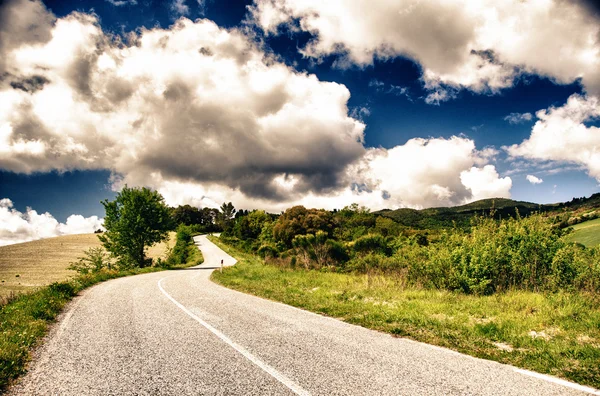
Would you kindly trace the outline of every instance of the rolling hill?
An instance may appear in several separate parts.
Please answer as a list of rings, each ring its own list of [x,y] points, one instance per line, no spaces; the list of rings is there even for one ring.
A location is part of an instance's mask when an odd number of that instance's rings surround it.
[[[566,236],[567,240],[580,243],[588,247],[596,246],[600,244],[600,219],[594,219],[577,224],[572,227],[574,231],[570,234]]]
[[[514,217],[518,215],[527,216],[534,212],[548,213],[548,215],[565,217],[565,225],[575,223],[596,210],[600,207],[600,193],[597,193],[588,198],[576,198],[567,202],[551,204],[540,204],[503,198],[483,199],[462,206],[430,208],[420,210],[407,208],[392,210],[382,210],[373,213],[390,218],[402,225],[418,229],[436,229],[454,227],[468,227],[472,218],[479,215],[488,215],[493,212],[496,218]]]
[[[80,234],[78,235],[69,235],[16,244],[0,247],[0,297],[7,296],[13,293],[27,292],[41,286],[64,280],[76,274],[75,272],[67,269],[71,262],[82,256],[84,251],[91,247],[101,246],[96,234]],[[155,245],[148,249],[147,255],[154,258],[160,257],[164,259],[168,245],[174,246],[175,233],[171,232],[169,242]]]

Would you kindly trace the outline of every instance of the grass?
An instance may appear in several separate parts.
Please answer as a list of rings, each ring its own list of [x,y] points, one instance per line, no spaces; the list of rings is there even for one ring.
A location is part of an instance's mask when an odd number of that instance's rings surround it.
[[[596,219],[587,221],[577,224],[572,227],[575,230],[570,234],[565,237],[568,241],[580,243],[588,247],[592,247],[596,246],[600,244],[600,219]]]
[[[77,275],[76,271],[67,270],[70,263],[77,260],[88,248],[102,246],[96,234],[82,234],[78,235],[71,235],[45,239],[0,247],[0,298],[7,297],[11,295],[30,292],[41,286],[46,286],[52,283],[67,280]],[[150,247],[147,252],[148,256],[154,258],[165,258],[169,246],[175,246],[175,233],[171,232],[168,241]]]
[[[38,287],[33,291],[0,298],[0,394],[17,378],[26,372],[26,366],[30,359],[31,352],[46,334],[50,325],[68,302],[81,291],[86,288],[103,281],[126,276],[187,267],[203,263],[202,253],[194,246],[190,246],[190,255],[186,264],[176,266],[168,268],[152,267],[122,271],[110,271],[106,270],[85,275],[79,275],[42,287]],[[38,262],[41,267],[46,267],[44,260],[40,258]],[[37,273],[43,270],[31,267],[30,272]]]
[[[380,331],[452,349],[463,353],[565,378],[580,383],[600,388],[600,301],[597,296],[566,293],[549,294],[515,291],[489,296],[475,296],[436,290],[409,289],[401,286],[395,279],[388,277],[295,270],[267,265],[258,257],[244,253],[222,243],[216,238],[210,239],[239,261],[236,266],[227,268],[222,273],[214,272],[212,278],[224,286],[336,318],[354,324]]]

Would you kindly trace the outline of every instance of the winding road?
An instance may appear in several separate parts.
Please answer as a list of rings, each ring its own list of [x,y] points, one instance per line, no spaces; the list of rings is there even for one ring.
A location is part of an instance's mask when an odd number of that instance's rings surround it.
[[[203,265],[185,270],[153,273],[108,281],[85,291],[70,304],[35,355],[28,374],[8,392],[15,395],[300,395],[572,395],[595,393],[592,389],[489,361],[473,358],[445,349],[391,336],[221,287],[210,281],[209,276],[223,258],[226,265],[235,265],[235,260],[201,235],[194,239],[206,258]]]

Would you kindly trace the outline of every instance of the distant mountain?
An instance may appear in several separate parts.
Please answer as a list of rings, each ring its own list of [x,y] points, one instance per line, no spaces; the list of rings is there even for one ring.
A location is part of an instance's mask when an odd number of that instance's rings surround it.
[[[373,213],[392,219],[398,223],[408,227],[423,229],[432,229],[453,227],[455,225],[459,227],[468,227],[473,216],[488,215],[493,212],[496,218],[516,217],[517,213],[521,216],[527,216],[534,212],[559,214],[564,211],[571,212],[575,215],[579,212],[600,208],[600,192],[589,197],[575,198],[568,202],[552,204],[540,204],[503,198],[482,199],[462,206],[430,208],[419,210],[407,208],[392,210],[382,210]]]

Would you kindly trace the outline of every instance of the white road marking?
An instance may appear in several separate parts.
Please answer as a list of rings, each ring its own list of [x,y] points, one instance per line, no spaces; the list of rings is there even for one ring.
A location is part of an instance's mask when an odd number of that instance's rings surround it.
[[[301,387],[293,381],[269,365],[263,362],[247,350],[242,346],[234,342],[224,334],[193,313],[167,293],[162,286],[162,281],[167,278],[163,278],[158,281],[158,286],[161,291],[167,298],[188,315],[214,334],[253,363],[262,369],[288,388],[296,394],[304,396],[310,396],[310,393]]]
[[[525,375],[531,376],[535,378],[558,384],[567,387],[580,391],[596,395],[600,395],[600,391],[593,388],[581,385],[564,380],[554,377],[534,372],[527,370],[517,368],[513,368],[514,371]]]

